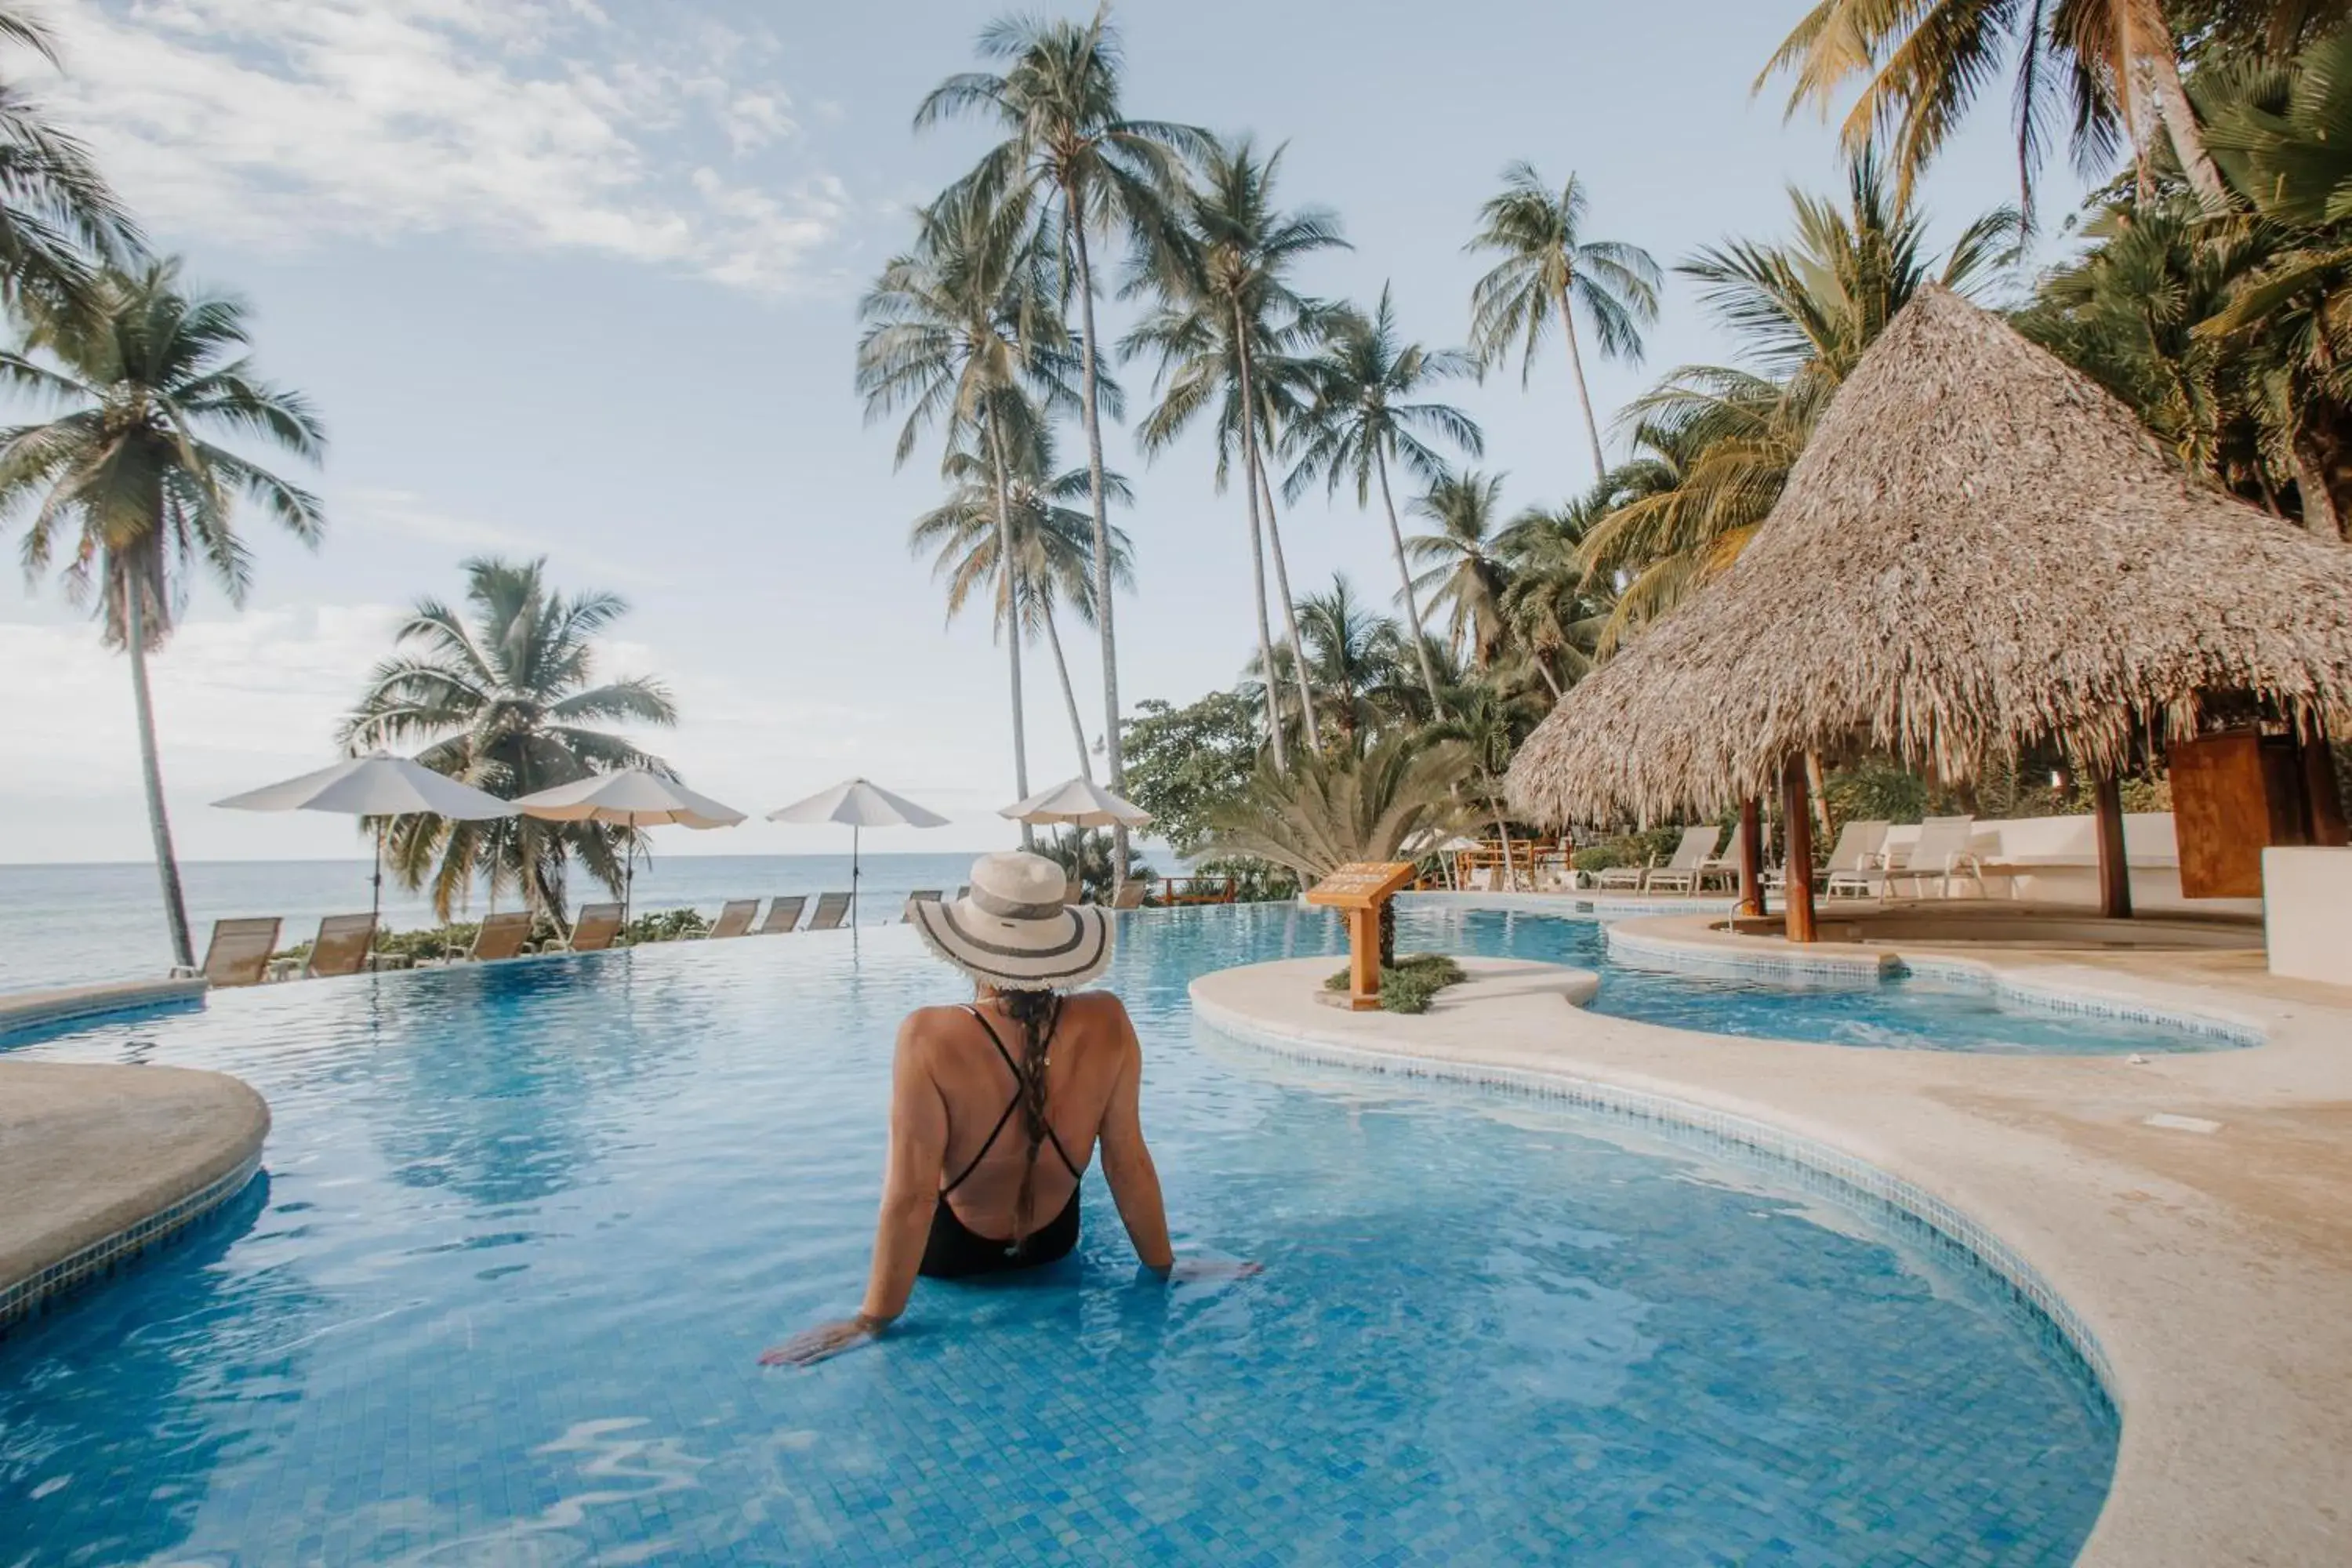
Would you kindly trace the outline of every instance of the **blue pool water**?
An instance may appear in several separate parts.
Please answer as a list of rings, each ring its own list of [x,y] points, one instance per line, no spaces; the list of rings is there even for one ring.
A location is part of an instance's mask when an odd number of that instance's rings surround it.
[[[1905,1222],[1742,1154],[1528,1099],[1298,1067],[1192,1029],[1183,984],[1205,968],[1337,950],[1327,918],[1271,907],[1129,917],[1115,976],[1147,1041],[1146,1114],[1181,1249],[1262,1260],[1256,1279],[1171,1289],[1139,1278],[1098,1175],[1088,1174],[1080,1255],[1018,1285],[921,1285],[903,1332],[808,1372],[761,1372],[760,1349],[857,1300],[873,1218],[892,1025],[908,1007],[958,993],[903,931],[713,944],[220,994],[198,1012],[110,1025],[19,1047],[43,1058],[215,1066],[247,1077],[275,1107],[266,1179],[232,1214],[0,1342],[0,1563],[46,1564],[1097,1563],[2065,1563],[2089,1531],[2115,1461],[2116,1417],[2080,1366],[1985,1273]],[[1578,936],[1474,916],[1463,930],[1490,952]]]

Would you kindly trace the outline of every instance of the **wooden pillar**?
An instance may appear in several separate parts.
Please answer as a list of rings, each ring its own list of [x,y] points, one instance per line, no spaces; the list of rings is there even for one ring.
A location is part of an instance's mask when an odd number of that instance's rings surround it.
[[[1381,910],[1376,906],[1348,910],[1350,947],[1350,1009],[1359,1011],[1378,1009],[1381,988]]]
[[[1760,801],[1751,797],[1741,803],[1736,838],[1739,885],[1739,901],[1737,913],[1743,917],[1760,917],[1765,913],[1763,887],[1761,877],[1763,861]]]
[[[1784,894],[1787,940],[1796,943],[1811,943],[1818,940],[1814,900],[1811,805],[1806,757],[1796,753],[1784,763],[1782,777],[1782,810],[1787,852]]]
[[[2132,910],[2119,780],[2112,775],[2101,776],[2094,789],[2097,847],[2100,911],[2104,919],[2129,919]]]
[[[2352,842],[2344,813],[2336,772],[2328,739],[2315,735],[2302,742],[2301,748],[2309,841],[2314,845],[2341,847]]]

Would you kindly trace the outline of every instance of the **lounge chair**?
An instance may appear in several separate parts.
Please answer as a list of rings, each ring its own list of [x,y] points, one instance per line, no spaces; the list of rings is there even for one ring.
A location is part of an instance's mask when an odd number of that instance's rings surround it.
[[[804,929],[809,931],[836,930],[850,910],[851,896],[845,892],[828,892],[821,895],[815,909]]]
[[[961,901],[968,898],[971,890],[970,884],[959,885],[955,894],[955,900]]]
[[[1973,816],[1930,817],[1922,822],[1920,833],[1900,866],[1889,866],[1884,876],[1890,886],[1898,879],[1910,881],[1921,897],[1928,879],[1937,879],[1939,897],[1949,898],[1952,878],[1962,873],[1976,880],[1980,894],[1983,887],[1981,864],[1970,849],[1974,835]]]
[[[527,910],[489,914],[481,921],[467,956],[468,962],[493,962],[514,958],[520,953],[530,939],[535,923],[533,915]]]
[[[622,922],[622,906],[616,902],[583,905],[572,927],[567,949],[574,953],[604,951],[613,946],[620,932]]]
[[[1860,897],[1877,896],[1883,892],[1886,876],[1884,851],[1889,823],[1883,820],[1851,820],[1843,825],[1826,868],[1825,892],[1832,897],[1843,894]]]
[[[1148,884],[1139,879],[1122,881],[1115,893],[1111,907],[1115,910],[1125,910],[1141,909]]]
[[[1595,889],[1601,890],[1620,889],[1638,890],[1642,888],[1643,880],[1656,863],[1654,858],[1641,866],[1622,866],[1604,868],[1595,874]]]
[[[914,906],[922,902],[940,903],[942,900],[942,889],[919,889],[909,893],[902,910],[902,924],[912,921]]]
[[[776,897],[772,902],[765,920],[759,928],[757,934],[774,934],[793,931],[796,928],[807,900],[804,895]]]
[[[1696,892],[1701,869],[1713,855],[1721,834],[1720,826],[1711,824],[1686,826],[1674,855],[1665,865],[1647,871],[1641,887],[1644,892],[1656,892],[1671,888],[1685,894]]]
[[[173,966],[173,977],[203,977],[215,987],[247,986],[261,983],[267,973],[271,953],[276,950],[282,923],[278,917],[263,917],[215,921],[202,966]]]
[[[377,926],[377,917],[371,913],[322,918],[303,973],[308,978],[344,976],[356,973],[365,967],[373,947]]]
[[[748,934],[759,910],[760,900],[752,899],[742,900],[730,900],[725,903],[718,919],[708,932],[709,938],[713,940],[736,938]]]

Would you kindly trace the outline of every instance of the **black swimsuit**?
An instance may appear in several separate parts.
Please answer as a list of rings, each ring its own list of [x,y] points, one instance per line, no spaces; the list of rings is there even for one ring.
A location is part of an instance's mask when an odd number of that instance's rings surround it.
[[[1031,1234],[1017,1247],[1007,1240],[980,1237],[962,1223],[950,1207],[948,1196],[970,1176],[1021,1106],[1020,1068],[985,1016],[974,1006],[970,1011],[1015,1078],[1015,1095],[964,1171],[940,1189],[919,1271],[930,1278],[963,1278],[1024,1268],[1059,1260],[1074,1249],[1080,1234],[1080,1195],[1076,1186],[1063,1210],[1045,1226]],[[1082,1177],[1082,1166],[1071,1159],[1049,1123],[1045,1135],[1075,1180]]]

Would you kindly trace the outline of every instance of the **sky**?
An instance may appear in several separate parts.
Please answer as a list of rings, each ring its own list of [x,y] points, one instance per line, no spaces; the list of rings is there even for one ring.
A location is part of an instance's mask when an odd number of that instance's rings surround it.
[[[314,553],[250,514],[256,582],[241,607],[202,583],[152,672],[163,765],[179,850],[189,859],[351,857],[360,845],[347,820],[221,812],[210,801],[331,762],[334,728],[416,598],[457,596],[467,556],[546,557],[556,584],[627,598],[600,668],[667,681],[683,722],[647,742],[697,788],[754,815],[745,827],[705,836],[661,829],[661,853],[787,853],[836,848],[824,833],[758,821],[765,810],[859,773],[950,814],[950,827],[879,836],[874,848],[982,849],[1013,839],[993,810],[1013,797],[1004,658],[980,621],[947,625],[940,587],[905,544],[908,522],[940,496],[935,442],[894,470],[895,423],[868,424],[852,382],[859,291],[910,233],[910,210],[971,165],[989,139],[976,123],[914,132],[913,107],[941,77],[966,68],[995,4],[783,5],[709,0],[52,0],[66,73],[16,57],[4,68],[89,142],[159,247],[184,256],[189,279],[248,300],[263,374],[311,397],[331,437],[320,471],[285,471],[325,498],[329,531]],[[1750,85],[1805,0],[1706,0],[1631,7],[1597,0],[1297,3],[1123,0],[1128,111],[1286,144],[1280,199],[1336,209],[1353,245],[1301,268],[1303,290],[1367,301],[1390,284],[1407,335],[1435,346],[1460,342],[1481,260],[1462,248],[1508,161],[1589,186],[1593,230],[1674,263],[1727,237],[1784,234],[1790,184],[1830,191],[1841,181],[1832,130]],[[127,669],[52,581],[1,587],[0,862],[136,859],[148,852]],[[1215,493],[1207,440],[1187,439],[1149,462],[1113,427],[1108,461],[1130,479],[1138,590],[1117,605],[1122,697],[1184,702],[1235,680],[1255,645],[1242,499]],[[1558,351],[1452,393],[1480,423],[1509,509],[1563,499],[1591,478],[1573,393]],[[1282,519],[1295,587],[1307,593],[1340,572],[1385,607],[1396,585],[1383,523],[1348,495],[1307,498]],[[1924,186],[1938,237],[2016,193],[1999,101],[1988,103]],[[1677,363],[1724,360],[1731,347],[1676,277],[1640,365],[1587,359],[1597,406],[1613,411]],[[1074,774],[1077,747],[1042,648],[1027,661],[1032,787]],[[1065,634],[1091,745],[1103,721],[1092,633]],[[2076,188],[2055,168],[2043,199],[2063,215]],[[1120,372],[1138,407],[1150,377],[1139,363]]]

